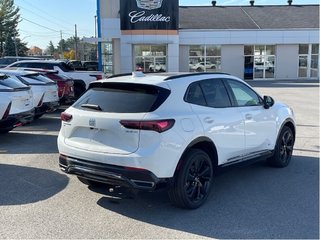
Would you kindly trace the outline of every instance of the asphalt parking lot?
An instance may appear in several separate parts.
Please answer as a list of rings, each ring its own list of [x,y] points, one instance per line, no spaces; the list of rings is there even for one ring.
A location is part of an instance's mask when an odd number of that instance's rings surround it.
[[[149,193],[141,193],[134,199],[125,198],[118,201],[111,201],[105,188],[90,188],[80,183],[75,176],[68,176],[61,172],[58,166],[58,153],[56,141],[60,125],[59,114],[63,109],[55,113],[49,114],[27,126],[17,128],[9,134],[0,136],[0,238],[20,239],[35,238],[62,238],[66,239],[95,238],[107,238],[170,239],[174,238],[187,239],[195,238],[242,239],[280,238],[284,239],[319,239],[319,233],[319,82],[311,81],[302,81],[294,83],[290,81],[250,82],[261,94],[273,96],[275,100],[283,101],[291,106],[295,111],[297,123],[297,136],[292,163],[285,169],[276,169],[267,167],[264,162],[230,170],[216,177],[213,191],[205,205],[199,209],[193,211],[178,209],[172,206],[165,192]]]

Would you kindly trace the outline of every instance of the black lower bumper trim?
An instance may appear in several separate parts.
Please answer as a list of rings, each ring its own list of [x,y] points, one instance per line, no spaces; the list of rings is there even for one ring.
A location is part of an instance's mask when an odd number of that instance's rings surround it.
[[[58,109],[60,105],[59,102],[60,101],[55,101],[57,102],[46,102],[41,105],[41,107],[36,107],[35,110],[35,115],[42,115],[48,112],[52,112]]]
[[[151,191],[156,190],[157,186],[165,186],[169,179],[160,179],[155,176],[152,172],[143,169],[129,168],[118,166],[112,165],[93,162],[60,155],[59,160],[59,165],[61,170],[69,174],[73,174],[87,179],[104,183],[109,184],[115,186],[120,186],[132,188],[139,190],[144,190]]]

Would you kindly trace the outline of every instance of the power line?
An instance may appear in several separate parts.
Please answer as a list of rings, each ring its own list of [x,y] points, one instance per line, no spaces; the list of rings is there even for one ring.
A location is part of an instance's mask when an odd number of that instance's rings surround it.
[[[42,25],[34,22],[23,17],[21,17],[21,19],[31,23],[38,26],[54,32],[60,32],[60,30],[56,30]]]
[[[65,17],[63,21],[62,17],[61,19],[57,18],[57,16],[54,16],[49,13],[43,9],[41,9],[30,2],[28,1],[30,0],[23,0],[23,2],[20,2],[20,5],[16,4],[18,6],[32,13],[45,19],[47,19],[47,21],[54,22],[49,19],[42,16],[32,11],[31,10],[21,6],[22,3],[26,3],[31,6],[31,7],[36,9],[46,14],[46,16],[50,16],[51,18],[64,24],[66,24],[66,22],[70,22],[74,21],[66,18]],[[81,29],[80,27],[80,32],[84,32],[85,34],[83,35],[87,35],[91,30],[85,29]],[[63,29],[70,33],[72,32],[73,32],[73,27],[69,29],[64,28],[64,26],[60,29]],[[61,27],[62,25],[55,22],[54,24]],[[72,34],[68,34],[70,35]]]
[[[67,31],[73,32],[71,31],[73,30],[67,29],[63,26],[60,24],[56,23],[53,21],[41,15],[36,13],[31,10],[26,8],[19,5],[17,5],[18,7],[27,11],[45,20],[58,26]]]

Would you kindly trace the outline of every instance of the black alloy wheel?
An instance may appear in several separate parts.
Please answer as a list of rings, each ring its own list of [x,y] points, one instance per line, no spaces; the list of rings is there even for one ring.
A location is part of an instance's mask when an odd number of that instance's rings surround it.
[[[267,160],[269,164],[275,167],[279,167],[280,168],[288,166],[291,160],[292,156],[295,139],[295,137],[292,131],[289,127],[285,126],[284,126],[278,138],[274,153],[274,155]]]
[[[169,196],[173,204],[183,208],[194,209],[200,207],[206,200],[210,192],[211,187],[212,183],[213,173],[213,167],[212,162],[208,154],[201,150],[197,149],[191,149],[186,155],[182,165],[175,178],[174,186],[169,190]]]

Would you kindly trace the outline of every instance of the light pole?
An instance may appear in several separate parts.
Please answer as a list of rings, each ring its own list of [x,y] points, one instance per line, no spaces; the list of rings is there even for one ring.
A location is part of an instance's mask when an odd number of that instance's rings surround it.
[[[97,15],[95,15],[94,18],[94,31],[95,45],[95,60],[97,60],[97,50],[98,52],[97,43],[98,45],[97,36]]]

